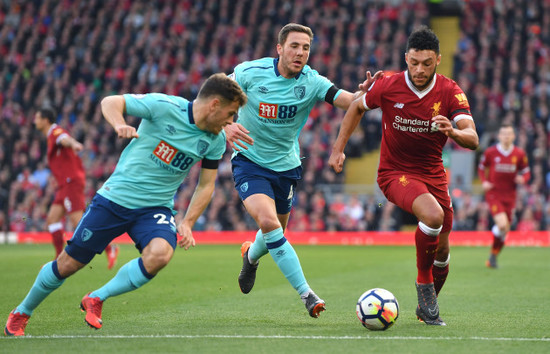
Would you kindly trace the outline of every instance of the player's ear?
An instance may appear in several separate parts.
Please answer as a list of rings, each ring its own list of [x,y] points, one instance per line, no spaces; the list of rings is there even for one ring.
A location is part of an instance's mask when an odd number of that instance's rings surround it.
[[[277,44],[277,52],[279,56],[282,54],[282,48],[283,48],[281,44]]]
[[[211,100],[209,104],[210,111],[212,112],[217,110],[218,109],[219,109],[221,103],[219,98],[214,96]]]

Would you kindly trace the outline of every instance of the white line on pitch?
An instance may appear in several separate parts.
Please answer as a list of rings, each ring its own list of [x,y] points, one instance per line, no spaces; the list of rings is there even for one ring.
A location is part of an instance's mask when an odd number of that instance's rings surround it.
[[[433,340],[456,341],[463,341],[467,340],[474,341],[499,341],[522,342],[550,342],[550,338],[531,338],[495,337],[441,337],[401,336],[315,336],[268,335],[179,335],[176,334],[172,335],[80,335],[56,335],[36,336],[28,335],[20,339],[34,339],[130,339],[151,338],[168,339],[172,338],[179,339],[197,339],[208,338],[231,339],[305,339],[338,340],[404,340]],[[0,339],[7,339],[12,337],[0,337]]]

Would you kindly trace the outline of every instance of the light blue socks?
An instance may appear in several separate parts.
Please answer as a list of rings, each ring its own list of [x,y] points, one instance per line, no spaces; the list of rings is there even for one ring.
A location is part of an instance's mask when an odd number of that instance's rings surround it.
[[[297,255],[291,244],[287,240],[284,236],[282,228],[278,228],[263,235],[267,249],[279,268],[290,283],[296,290],[301,295],[311,290],[305,278]]]
[[[60,276],[57,266],[57,261],[55,260],[44,265],[38,274],[34,283],[22,303],[16,307],[15,312],[23,313],[31,316],[34,310],[49,294],[62,285],[65,279]]]
[[[248,253],[249,261],[258,261],[260,258],[268,253],[268,250],[265,242],[263,233],[262,233],[261,229],[257,231],[256,238],[255,240],[250,247]]]
[[[140,257],[132,260],[121,267],[115,276],[101,288],[96,290],[89,294],[89,297],[99,297],[101,301],[105,301],[108,297],[116,296],[136,289],[142,286],[151,280],[154,276],[147,272]]]
[[[89,297],[99,297],[101,301],[105,301],[109,297],[119,295],[136,289],[142,286],[151,280],[154,277],[146,271],[141,258],[137,258],[124,265],[110,281],[101,288],[91,293]],[[15,312],[23,313],[31,316],[34,310],[49,294],[62,285],[65,280],[58,272],[57,261],[53,261],[44,265],[38,274],[36,279],[29,292],[21,304],[16,307]]]

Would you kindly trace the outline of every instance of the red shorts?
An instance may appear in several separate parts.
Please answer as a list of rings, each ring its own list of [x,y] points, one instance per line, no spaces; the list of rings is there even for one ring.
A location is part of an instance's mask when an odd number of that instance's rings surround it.
[[[488,205],[492,216],[504,212],[507,216],[510,223],[512,220],[512,215],[515,205],[516,200],[515,196],[503,198],[502,193],[495,193],[490,191],[485,194],[485,199]]]
[[[54,200],[52,204],[59,204],[63,206],[67,213],[71,213],[76,211],[85,210],[85,200],[84,193],[85,185],[81,183],[75,182],[70,182],[59,187],[56,192]]]
[[[442,229],[442,233],[452,230],[453,214],[452,204],[448,189],[446,176],[440,177],[429,177],[411,174],[407,172],[392,171],[388,172],[379,173],[377,180],[379,186],[387,199],[409,213],[413,214],[412,205],[415,199],[422,194],[429,193],[433,195],[442,207],[444,212],[444,220]]]

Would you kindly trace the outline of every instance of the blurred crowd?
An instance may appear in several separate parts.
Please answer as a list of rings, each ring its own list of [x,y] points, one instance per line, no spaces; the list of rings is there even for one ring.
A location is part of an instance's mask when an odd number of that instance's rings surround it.
[[[403,56],[408,35],[417,25],[430,23],[428,4],[422,1],[306,0],[215,0],[195,1],[65,0],[13,1],[0,2],[0,231],[45,231],[45,217],[53,196],[55,183],[47,168],[45,138],[33,128],[33,114],[39,106],[52,106],[59,113],[58,123],[85,145],[82,157],[87,174],[86,196],[89,200],[114,169],[120,152],[128,142],[117,139],[111,127],[101,116],[99,101],[109,94],[158,92],[194,98],[204,78],[215,72],[231,73],[234,66],[240,62],[266,56],[275,56],[278,30],[289,21],[309,25],[315,33],[309,64],[340,87],[353,91],[364,78],[366,70],[400,71],[405,68]],[[533,175],[530,185],[520,190],[515,228],[529,231],[550,227],[550,206],[547,187],[550,183],[548,152],[550,77],[550,1],[502,0],[498,1],[466,1],[461,18],[461,36],[455,56],[454,77],[469,97],[483,148],[495,142],[495,133],[502,122],[511,122],[517,127],[517,144],[528,151]],[[327,165],[331,142],[335,139],[344,112],[320,102],[313,110],[301,134],[304,177],[299,186],[289,224],[291,230],[398,230],[411,219],[378,193],[346,195],[341,187],[345,176],[334,174]],[[255,224],[245,211],[234,188],[229,150],[219,167],[219,179],[213,199],[195,229],[224,230],[255,230]],[[488,230],[491,221],[484,199],[469,186],[451,186],[455,210],[455,228],[463,230]],[[381,134],[380,111],[367,112],[345,153],[352,158],[379,148]],[[184,212],[190,200],[199,169],[194,167],[175,198],[175,209]],[[137,126],[139,119],[129,116],[128,122]]]

